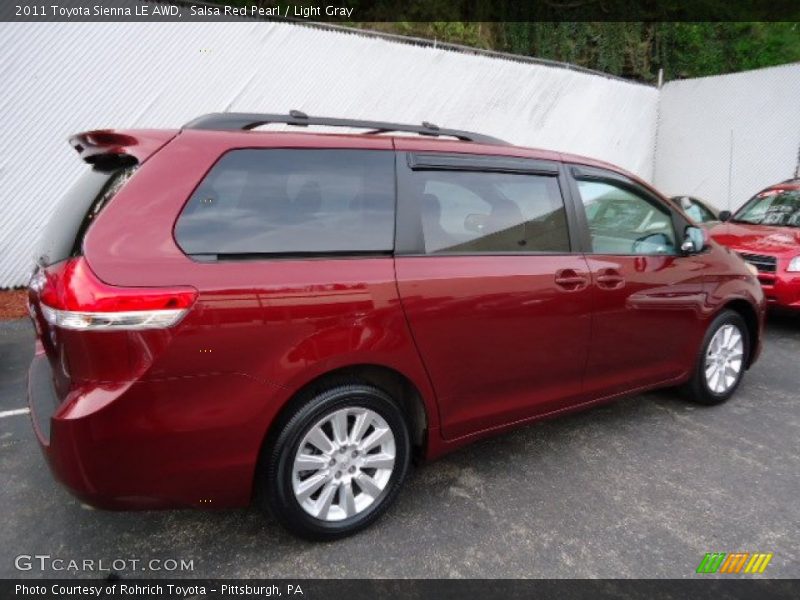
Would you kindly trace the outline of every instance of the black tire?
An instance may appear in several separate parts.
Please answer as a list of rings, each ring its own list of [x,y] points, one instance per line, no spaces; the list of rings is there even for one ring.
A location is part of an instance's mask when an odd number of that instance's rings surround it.
[[[711,322],[706,332],[695,362],[695,366],[690,379],[684,386],[684,391],[689,400],[698,404],[709,406],[721,404],[729,399],[735,392],[739,386],[745,372],[751,346],[748,327],[740,314],[732,310],[722,310]],[[738,330],[742,337],[743,343],[743,350],[742,365],[734,384],[722,393],[718,393],[711,389],[705,375],[706,359],[710,344],[716,332],[726,325],[732,325]]]
[[[256,481],[261,504],[267,506],[279,522],[292,533],[309,540],[332,540],[351,535],[369,526],[385,512],[396,498],[408,472],[410,459],[410,441],[407,422],[396,402],[385,392],[370,385],[355,382],[334,385],[322,391],[316,391],[300,401],[295,411],[284,419],[273,442],[265,447]],[[370,505],[354,515],[338,521],[330,521],[317,518],[305,511],[295,496],[292,485],[294,457],[307,432],[326,415],[347,407],[365,408],[378,414],[388,425],[394,437],[395,459],[392,473],[383,490]]]

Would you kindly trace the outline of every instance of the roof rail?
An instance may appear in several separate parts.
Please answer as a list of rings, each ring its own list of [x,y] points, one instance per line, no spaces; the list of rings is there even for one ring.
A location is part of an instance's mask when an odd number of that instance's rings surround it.
[[[324,126],[369,129],[364,134],[371,135],[392,132],[407,132],[430,136],[445,136],[478,143],[508,145],[505,141],[493,137],[466,131],[440,128],[432,123],[424,122],[420,126],[387,122],[321,117],[310,117],[301,111],[293,110],[288,115],[249,113],[212,113],[201,116],[185,124],[182,129],[221,130],[246,130],[272,123],[278,123],[299,126],[317,125]]]

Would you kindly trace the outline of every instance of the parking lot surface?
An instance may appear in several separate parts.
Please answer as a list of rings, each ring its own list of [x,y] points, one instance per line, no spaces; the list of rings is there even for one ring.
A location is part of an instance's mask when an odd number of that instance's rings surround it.
[[[706,552],[770,552],[775,554],[763,577],[800,577],[800,317],[771,316],[764,353],[734,398],[723,406],[707,408],[690,405],[670,390],[641,395],[571,416],[539,423],[469,447],[415,469],[394,507],[377,524],[359,535],[334,543],[309,543],[293,538],[255,509],[220,511],[103,512],[85,507],[54,482],[37,447],[28,416],[6,412],[24,408],[26,370],[32,354],[32,330],[25,319],[0,323],[0,415],[0,455],[0,506],[4,513],[0,536],[0,577],[106,576],[108,572],[70,572],[15,569],[16,556],[41,554],[68,560],[143,561],[172,559],[190,561],[194,570],[181,572],[121,570],[121,577],[412,577],[691,577]]]

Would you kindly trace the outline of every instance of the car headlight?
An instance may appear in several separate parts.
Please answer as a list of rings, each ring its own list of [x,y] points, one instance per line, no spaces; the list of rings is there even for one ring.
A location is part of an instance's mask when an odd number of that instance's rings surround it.
[[[752,264],[747,262],[744,263],[753,276],[758,277],[759,272],[757,268]]]
[[[795,256],[790,262],[787,268],[788,273],[789,272],[800,272],[800,256]]]

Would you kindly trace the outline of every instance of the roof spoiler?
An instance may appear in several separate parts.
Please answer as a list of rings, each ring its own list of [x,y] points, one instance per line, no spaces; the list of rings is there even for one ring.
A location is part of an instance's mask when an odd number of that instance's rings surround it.
[[[82,160],[100,170],[109,170],[134,165],[142,162],[162,147],[177,134],[177,131],[161,130],[132,130],[128,131],[112,130],[94,130],[73,135],[69,139],[69,143],[78,153]]]

